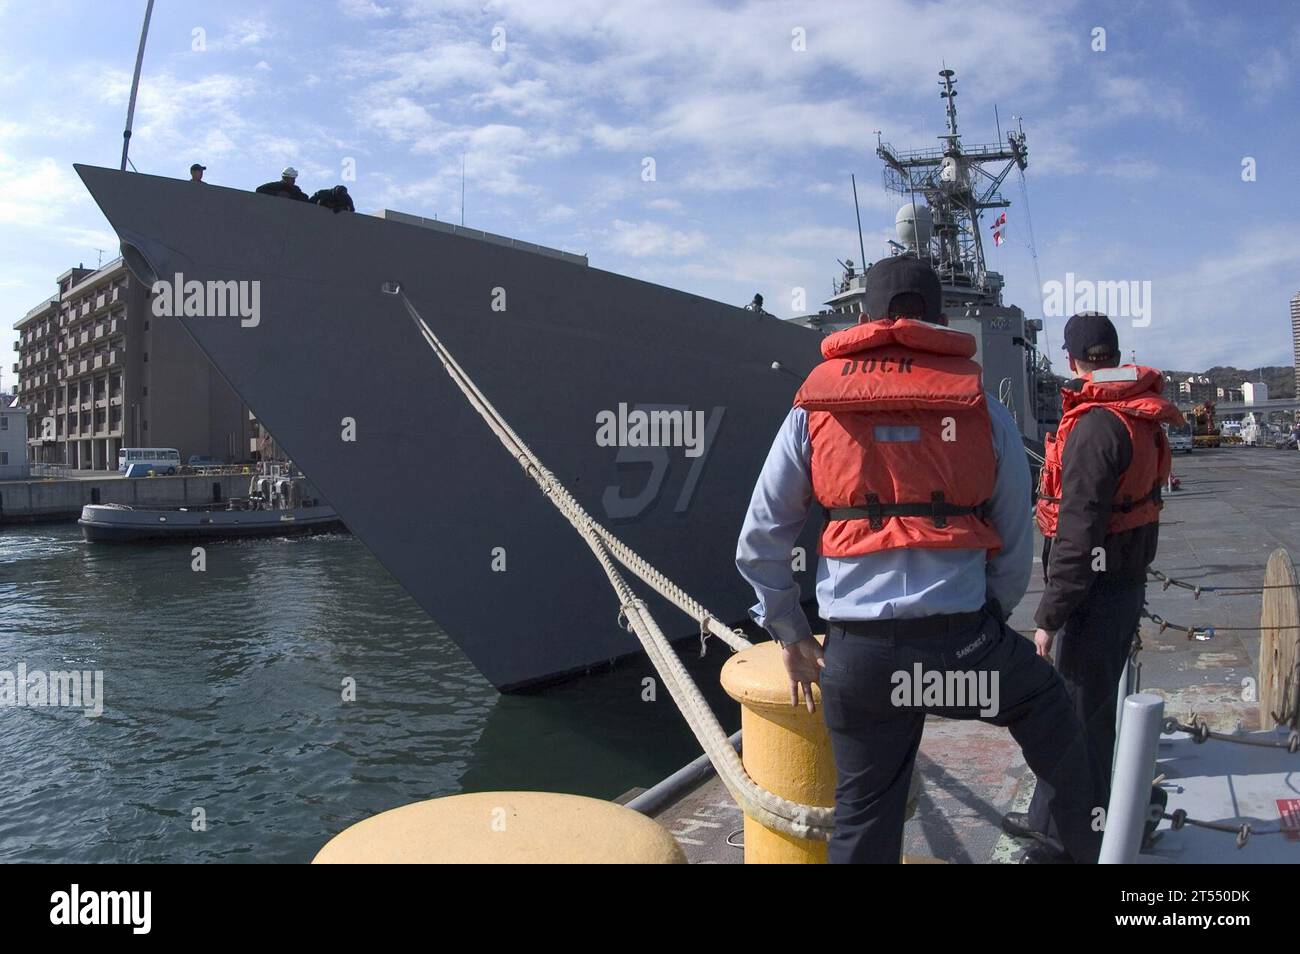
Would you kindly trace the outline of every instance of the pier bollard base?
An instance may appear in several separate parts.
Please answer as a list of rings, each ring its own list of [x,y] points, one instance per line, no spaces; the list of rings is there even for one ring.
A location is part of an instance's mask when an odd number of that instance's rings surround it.
[[[720,678],[727,693],[742,705],[742,761],[748,775],[760,786],[784,798],[801,803],[829,807],[834,801],[835,771],[829,736],[822,714],[819,688],[812,689],[818,712],[811,715],[803,705],[796,707],[790,704],[788,679],[777,642],[760,643],[731,657],[724,666]],[[826,864],[827,848],[826,843],[797,838],[769,828],[745,816],[745,863]]]
[[[634,810],[595,798],[544,792],[509,791],[463,794],[409,804],[360,821],[331,839],[314,858],[312,864],[383,863],[494,863],[685,864],[686,856],[671,834],[657,823]]]

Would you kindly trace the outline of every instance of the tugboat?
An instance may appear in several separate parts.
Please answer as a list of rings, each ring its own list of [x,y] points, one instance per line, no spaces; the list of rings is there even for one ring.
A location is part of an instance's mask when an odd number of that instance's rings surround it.
[[[229,499],[224,507],[144,509],[118,504],[85,505],[78,521],[87,542],[130,542],[199,539],[219,539],[338,532],[346,529],[334,509],[316,496],[314,487],[289,464],[262,464],[251,478],[247,497]]]

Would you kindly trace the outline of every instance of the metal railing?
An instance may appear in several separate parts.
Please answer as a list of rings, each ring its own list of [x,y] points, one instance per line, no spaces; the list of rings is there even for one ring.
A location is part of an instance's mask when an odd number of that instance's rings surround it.
[[[31,476],[36,477],[68,478],[74,469],[62,464],[38,463],[32,463],[29,468]]]

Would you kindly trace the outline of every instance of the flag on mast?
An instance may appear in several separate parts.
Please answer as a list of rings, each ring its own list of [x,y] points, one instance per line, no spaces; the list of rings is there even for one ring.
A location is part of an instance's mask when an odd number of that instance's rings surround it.
[[[1006,224],[1006,214],[1004,210],[991,226],[993,233],[993,239],[996,246],[1000,246],[1005,242]]]

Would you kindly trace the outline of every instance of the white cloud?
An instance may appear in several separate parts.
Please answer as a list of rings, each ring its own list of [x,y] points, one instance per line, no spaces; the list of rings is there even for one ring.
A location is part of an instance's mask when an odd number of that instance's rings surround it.
[[[345,16],[356,19],[382,19],[392,15],[393,10],[383,6],[373,0],[338,0],[338,5],[341,11]]]
[[[1247,61],[1244,70],[1245,74],[1244,81],[1246,88],[1258,97],[1265,97],[1283,86],[1290,76],[1290,68],[1287,60],[1277,48],[1269,48],[1258,53]]]
[[[687,232],[673,229],[660,223],[642,220],[638,222],[614,220],[610,246],[614,251],[637,258],[656,257],[680,257],[700,252],[709,245],[709,237],[700,231]]]
[[[71,206],[86,199],[86,194],[74,171],[49,157],[20,161],[11,156],[0,154],[0,180],[6,184],[0,192],[0,224],[29,229],[49,228],[61,224],[64,215]]]
[[[1121,179],[1136,180],[1147,180],[1156,178],[1160,174],[1161,168],[1156,162],[1144,159],[1121,159],[1099,165],[1096,170],[1101,174]]]
[[[649,200],[645,204],[646,208],[656,211],[661,211],[677,213],[683,211],[683,207],[682,203],[674,199],[666,198],[657,198]]]

